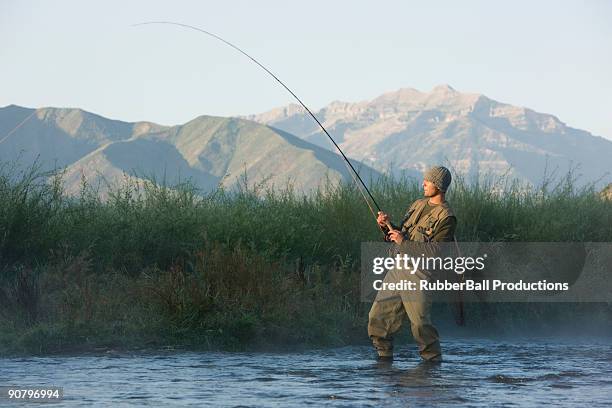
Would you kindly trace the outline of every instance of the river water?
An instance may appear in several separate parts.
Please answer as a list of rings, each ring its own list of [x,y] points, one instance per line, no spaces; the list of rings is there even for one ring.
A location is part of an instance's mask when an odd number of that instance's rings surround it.
[[[0,385],[33,386],[63,386],[64,398],[62,402],[46,406],[255,406],[438,406],[443,405],[480,406],[538,406],[546,404],[569,406],[610,406],[612,402],[612,342],[600,339],[596,341],[520,340],[446,339],[443,344],[446,361],[436,366],[419,363],[414,344],[397,348],[398,357],[391,365],[374,362],[372,348],[360,346],[289,353],[162,352],[150,353],[107,353],[100,355],[62,356],[2,359],[0,363]],[[10,406],[33,406],[25,401]],[[1,406],[9,405],[5,399],[0,401]]]

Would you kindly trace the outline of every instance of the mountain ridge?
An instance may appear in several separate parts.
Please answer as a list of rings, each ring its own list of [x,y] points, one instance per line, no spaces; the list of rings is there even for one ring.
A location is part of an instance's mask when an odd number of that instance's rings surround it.
[[[210,191],[220,186],[231,189],[241,183],[243,175],[247,173],[249,183],[285,188],[289,183],[299,192],[309,192],[321,186],[321,182],[328,177],[331,182],[350,179],[350,175],[341,163],[339,156],[287,133],[244,119],[201,115],[181,125],[165,126],[145,121],[132,123],[109,119],[80,109],[68,108],[49,108],[29,109],[12,105],[0,109],[0,127],[10,133],[9,138],[0,139],[0,160],[11,161],[18,157],[26,164],[38,159],[46,170],[55,167],[66,168],[65,187],[69,194],[78,194],[83,175],[90,184],[101,185],[103,190],[107,190],[106,182],[126,178],[136,180],[147,178],[164,179],[170,184],[188,178],[203,191]],[[367,166],[360,166],[369,177],[375,178],[380,175]],[[30,118],[22,124],[23,118]]]
[[[383,172],[390,166],[393,174],[409,171],[423,172],[430,164],[443,162],[466,176],[487,175],[500,176],[509,175],[536,185],[543,181],[545,169],[555,169],[562,174],[579,165],[583,175],[582,184],[608,177],[611,167],[605,157],[612,157],[612,141],[569,126],[553,115],[496,101],[480,93],[463,93],[446,84],[434,87],[429,93],[410,88],[402,88],[371,99],[357,102],[334,101],[313,113],[329,131],[347,155]],[[258,114],[244,116],[245,118],[286,131],[324,148],[329,148],[329,143],[322,132],[306,120],[307,115],[299,105],[291,104]]]
[[[254,183],[266,179],[276,186],[294,181],[298,187],[310,191],[326,172],[331,172],[333,181],[349,180],[350,176],[327,137],[299,104],[289,104],[258,114],[239,117],[199,116],[183,124],[167,126],[148,121],[130,122],[111,119],[77,108],[28,108],[12,105],[0,108],[0,159],[6,161],[22,155],[26,162],[40,156],[46,163],[55,160],[55,166],[66,167],[74,185],[79,174],[97,178],[93,167],[100,166],[102,174],[149,173],[156,177],[166,172],[168,166],[178,169],[175,176],[188,175],[196,178],[203,189],[210,189],[219,184],[229,188],[236,185],[238,174],[249,173]],[[551,169],[562,175],[577,165],[582,176],[581,185],[595,180],[601,186],[610,183],[612,141],[569,126],[553,115],[496,101],[480,93],[463,93],[444,83],[427,92],[411,88],[401,88],[370,99],[356,102],[334,101],[313,113],[329,131],[348,157],[374,179],[383,173],[419,177],[431,164],[445,164],[465,177],[488,176],[510,176],[538,186]],[[175,158],[162,164],[166,156]]]

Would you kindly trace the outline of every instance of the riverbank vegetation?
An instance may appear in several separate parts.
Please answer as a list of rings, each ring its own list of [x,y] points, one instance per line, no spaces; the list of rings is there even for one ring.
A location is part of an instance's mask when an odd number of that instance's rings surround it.
[[[363,241],[380,241],[380,232],[355,186],[348,184],[324,188],[309,197],[294,193],[290,188],[274,192],[245,181],[237,191],[218,190],[201,196],[188,182],[166,187],[163,183],[126,183],[113,187],[104,201],[84,180],[80,194],[69,198],[62,189],[61,172],[42,172],[36,165],[24,171],[5,163],[0,168],[0,354],[43,353],[86,350],[158,348],[168,346],[195,349],[230,349],[340,345],[367,341],[366,328],[369,305],[360,301],[359,247]],[[533,188],[505,180],[477,183],[456,180],[447,196],[458,216],[458,241],[612,241],[612,202],[603,198],[591,187],[576,189],[570,173],[565,179]],[[530,327],[523,314],[530,313],[530,323],[545,328],[566,321],[571,313],[585,313],[610,325],[612,312],[608,304],[467,305],[468,328]],[[379,204],[398,221],[408,205],[422,194],[418,181],[383,179],[371,185]],[[453,321],[445,305],[436,305],[439,320]]]

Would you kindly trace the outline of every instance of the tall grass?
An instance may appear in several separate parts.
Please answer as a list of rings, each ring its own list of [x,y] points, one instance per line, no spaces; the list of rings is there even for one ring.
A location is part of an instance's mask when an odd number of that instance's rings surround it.
[[[189,183],[174,185],[130,182],[114,186],[104,201],[86,182],[77,197],[67,197],[62,190],[62,172],[41,172],[36,165],[24,171],[15,165],[0,165],[0,352],[48,352],[79,348],[156,346],[170,344],[209,348],[232,348],[286,344],[344,344],[363,337],[368,305],[359,302],[359,243],[380,240],[380,232],[356,188],[350,184],[328,185],[309,197],[295,193],[289,187],[282,191],[272,191],[245,183],[237,190],[201,194]],[[612,237],[612,202],[601,199],[592,187],[576,189],[570,176],[551,187],[549,182],[536,189],[505,180],[483,183],[454,182],[448,198],[458,216],[458,240],[505,241],[610,241]],[[420,187],[415,180],[379,179],[371,189],[382,207],[398,221],[411,202],[422,195]],[[600,312],[610,318],[609,308]]]

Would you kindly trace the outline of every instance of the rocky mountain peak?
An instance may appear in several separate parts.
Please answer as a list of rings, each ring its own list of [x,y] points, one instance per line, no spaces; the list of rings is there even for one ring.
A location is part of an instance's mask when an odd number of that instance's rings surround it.
[[[440,94],[454,94],[458,92],[454,89],[454,88],[447,84],[441,84],[434,87],[431,92],[433,93]]]
[[[494,176],[508,175],[535,184],[541,182],[545,171],[552,169],[563,175],[570,167],[580,166],[584,183],[600,178],[610,172],[609,159],[612,155],[612,142],[583,131],[570,128],[555,116],[496,101],[482,94],[461,92],[446,84],[441,84],[426,93],[410,88],[403,88],[383,94],[371,100],[354,103],[346,102],[333,102],[315,113],[348,156],[358,159],[379,170],[396,172],[421,170],[432,164],[445,163],[470,177],[475,174]],[[330,148],[319,128],[300,111],[288,116],[275,115],[271,112],[249,116],[253,120],[286,131],[325,148]]]

